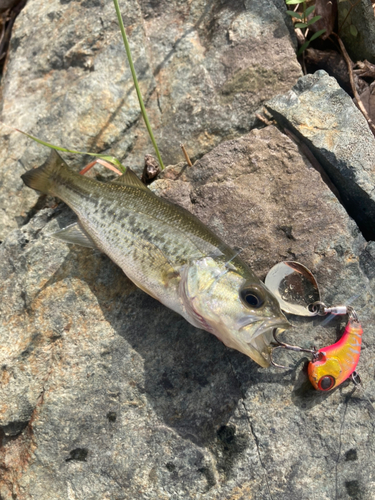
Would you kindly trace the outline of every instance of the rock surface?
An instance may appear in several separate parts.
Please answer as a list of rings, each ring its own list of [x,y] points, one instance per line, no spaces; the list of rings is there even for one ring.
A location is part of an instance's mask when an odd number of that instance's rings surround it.
[[[347,0],[338,2],[338,24],[340,27],[340,35],[350,56],[354,62],[358,61],[362,61],[366,59],[375,64],[375,19],[373,7],[373,2],[370,0],[363,0],[353,3]]]
[[[326,303],[346,302],[352,297],[365,329],[364,344],[359,367],[366,393],[345,385],[329,394],[318,394],[308,384],[300,354],[289,356],[290,370],[262,369],[243,355],[227,348],[212,335],[196,329],[135,287],[106,256],[86,248],[65,245],[47,235],[72,220],[71,214],[64,206],[40,211],[26,226],[12,232],[0,247],[1,339],[0,427],[2,431],[0,495],[2,499],[74,500],[118,499],[291,500],[372,499],[375,485],[374,465],[374,346],[373,339],[375,280],[373,243],[367,244],[354,223],[321,178],[291,140],[271,126],[220,145],[191,167],[170,167],[152,186],[156,192],[189,208],[231,245],[241,247],[246,258],[261,278],[274,263],[284,259],[298,259],[316,274]],[[287,338],[293,343],[322,346],[333,343],[343,323],[336,320],[324,325],[320,319],[292,320],[298,326]]]
[[[148,0],[120,2],[138,77],[148,112],[165,164],[178,162],[183,159],[179,143],[184,142],[192,158],[199,157],[223,140],[244,134],[254,126],[254,113],[265,100],[290,88],[301,74],[294,50],[294,34],[282,0],[227,0],[218,2],[169,0],[147,1]],[[112,2],[101,0],[70,1],[66,0],[29,0],[14,26],[9,58],[2,84],[2,121],[52,143],[83,151],[98,152],[108,151],[141,173],[144,155],[153,151],[142,120]],[[19,178],[26,168],[43,163],[48,151],[26,138],[3,127],[0,143],[0,241],[12,229],[28,220],[30,210],[37,201],[35,193],[25,191]],[[75,157],[73,161],[80,166],[89,162],[88,158]]]
[[[320,162],[339,193],[341,200],[349,214],[355,219],[364,236],[371,240],[375,240],[375,139],[362,114],[353,103],[349,95],[340,88],[335,79],[330,77],[325,71],[321,70],[312,75],[306,75],[300,79],[290,92],[284,95],[277,96],[267,103],[266,107],[280,124],[290,129],[302,139]]]

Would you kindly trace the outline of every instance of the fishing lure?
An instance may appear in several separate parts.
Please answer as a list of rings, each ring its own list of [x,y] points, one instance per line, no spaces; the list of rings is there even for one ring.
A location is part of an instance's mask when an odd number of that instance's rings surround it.
[[[313,358],[308,365],[308,377],[314,388],[323,391],[328,391],[338,386],[354,374],[360,357],[363,330],[356,315],[350,313],[348,322],[341,339],[334,344],[320,349],[313,354]]]
[[[354,382],[359,379],[356,370],[360,356],[363,330],[356,313],[351,306],[345,306],[327,307],[320,299],[320,293],[315,278],[307,268],[296,262],[283,262],[273,267],[266,279],[267,286],[274,292],[280,303],[282,309],[286,312],[303,316],[328,315],[348,315],[349,319],[342,336],[335,344],[318,349],[305,349],[298,346],[293,346],[280,341],[276,336],[278,332],[274,331],[275,349],[280,348],[301,352],[311,353],[312,357],[307,369],[309,379],[314,388],[321,391],[327,392],[337,387],[351,377]],[[273,361],[271,353],[272,365],[282,367]],[[308,303],[313,297],[319,299]]]

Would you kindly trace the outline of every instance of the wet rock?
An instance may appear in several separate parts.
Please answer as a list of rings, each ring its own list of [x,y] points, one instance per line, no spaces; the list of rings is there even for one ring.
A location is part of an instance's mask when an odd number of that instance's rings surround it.
[[[329,394],[318,394],[309,386],[303,366],[305,358],[295,353],[286,360],[290,370],[263,369],[240,353],[227,348],[211,334],[196,329],[135,287],[107,257],[91,249],[65,245],[47,235],[72,221],[71,213],[64,206],[40,211],[27,225],[11,233],[0,248],[1,343],[0,427],[5,435],[0,450],[0,494],[2,499],[23,498],[50,500],[113,498],[124,499],[192,499],[219,500],[239,498],[317,499],[349,498],[355,488],[364,500],[372,499],[374,482],[373,411],[370,401],[375,400],[374,349],[371,336],[374,314],[373,249],[315,170],[292,141],[271,126],[220,145],[190,168],[180,165],[168,168],[163,177],[152,184],[152,190],[189,208],[234,247],[241,247],[244,256],[261,278],[274,263],[284,259],[298,259],[315,273],[326,303],[345,302],[352,298],[365,329],[364,346],[359,365],[365,392],[345,386]],[[334,342],[343,324],[338,320],[323,324],[321,319],[291,320],[298,328],[288,334],[289,342],[320,347]]]
[[[349,214],[356,221],[364,236],[371,240],[375,240],[375,193],[374,189],[375,181],[374,159],[375,155],[375,139],[362,114],[353,103],[350,97],[339,86],[334,78],[328,76],[326,72],[321,70],[312,75],[307,75],[301,78],[291,91],[286,94],[275,97],[267,103],[266,107],[280,124],[290,129],[300,137],[308,146],[324,168],[330,179],[339,192],[341,200]]]
[[[371,62],[375,63],[375,20],[372,0],[363,0],[353,3],[347,0],[338,2],[338,24],[340,27],[340,35],[350,56],[354,62],[358,61],[362,61],[366,59]]]
[[[279,1],[258,0],[210,2],[200,0],[195,2],[162,0],[155,2],[130,0],[120,3],[136,70],[149,117],[165,164],[178,162],[183,159],[179,143],[185,142],[193,159],[199,157],[224,139],[239,136],[249,131],[254,125],[254,113],[264,100],[290,88],[302,73],[295,56],[290,20],[285,14],[286,7]],[[16,21],[10,46],[10,52],[2,84],[2,121],[24,130],[52,143],[83,151],[112,153],[141,174],[144,155],[153,152],[140,112],[112,2],[101,0],[82,1],[30,0]],[[43,163],[49,151],[24,137],[4,128],[0,137],[0,241],[10,229],[27,222],[29,211],[37,201],[37,194],[23,190],[20,176],[26,169]],[[89,162],[89,157],[75,157],[70,160],[79,167]]]

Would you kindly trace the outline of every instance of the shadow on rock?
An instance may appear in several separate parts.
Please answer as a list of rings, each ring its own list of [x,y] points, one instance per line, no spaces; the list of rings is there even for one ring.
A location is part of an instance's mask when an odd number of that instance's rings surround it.
[[[138,390],[144,393],[157,414],[167,426],[174,429],[181,436],[200,446],[209,447],[216,455],[219,451],[218,468],[228,475],[236,455],[242,452],[251,438],[249,433],[240,435],[234,425],[227,425],[229,420],[250,387],[260,383],[290,385],[290,371],[281,373],[263,370],[251,360],[240,353],[226,348],[215,336],[191,326],[181,317],[138,289],[109,258],[92,250],[73,246],[61,266],[45,285],[41,291],[59,281],[66,279],[84,281],[95,297],[105,318],[117,334],[125,339],[143,360],[144,382]],[[124,358],[123,349],[128,348],[114,342],[111,355],[112,373],[123,371]]]
[[[227,361],[228,351],[215,337],[193,327],[177,314],[165,307],[133,285],[118,267],[103,254],[98,254],[89,249],[73,247],[61,266],[51,279],[44,285],[43,289],[65,278],[82,280],[86,283],[97,300],[105,318],[116,332],[128,342],[144,361],[145,381],[143,389],[158,414],[168,426],[175,428],[181,435],[199,444],[212,438],[213,429],[224,425],[241,397],[240,387]],[[249,371],[253,369],[253,363],[243,357]]]

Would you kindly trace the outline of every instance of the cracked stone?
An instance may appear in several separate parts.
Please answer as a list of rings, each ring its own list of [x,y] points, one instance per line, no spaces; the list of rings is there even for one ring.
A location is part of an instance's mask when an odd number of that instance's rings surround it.
[[[375,148],[375,139],[364,117],[347,93],[339,87],[337,81],[323,70],[319,70],[313,75],[309,74],[299,79],[293,89],[286,94],[277,96],[266,103],[266,107],[281,125],[291,129],[295,133],[306,143],[321,164],[339,193],[341,201],[351,217],[355,220],[365,237],[370,240],[375,240],[375,168],[374,164]]]

